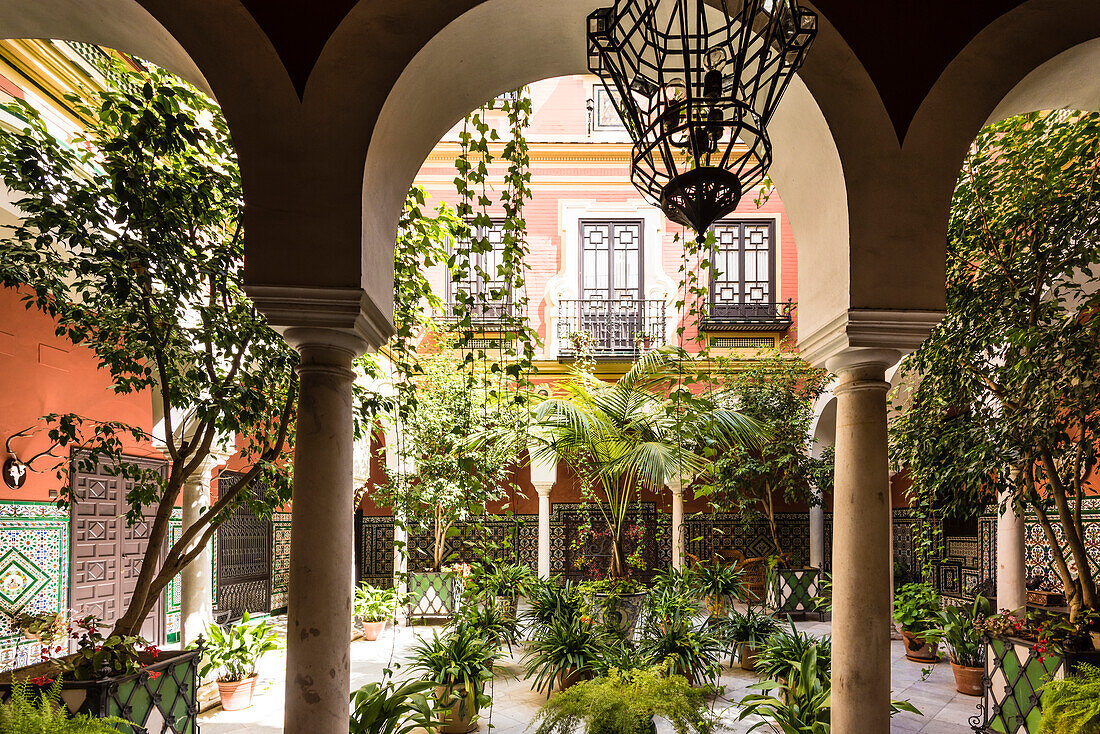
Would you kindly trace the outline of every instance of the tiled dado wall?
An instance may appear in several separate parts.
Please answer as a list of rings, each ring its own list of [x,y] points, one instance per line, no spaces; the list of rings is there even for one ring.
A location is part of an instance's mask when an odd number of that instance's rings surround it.
[[[26,502],[0,501],[0,671],[34,662],[41,652],[37,644],[23,641],[20,632],[13,626],[13,616],[21,612],[54,612],[68,609],[70,534],[69,512],[49,502]],[[289,561],[290,513],[274,513],[273,522],[272,609],[286,607]],[[166,625],[169,644],[179,641],[181,589],[178,577],[167,588]],[[169,528],[169,544],[178,539],[182,531],[180,510],[173,513]],[[217,552],[215,539],[212,572],[216,590]]]

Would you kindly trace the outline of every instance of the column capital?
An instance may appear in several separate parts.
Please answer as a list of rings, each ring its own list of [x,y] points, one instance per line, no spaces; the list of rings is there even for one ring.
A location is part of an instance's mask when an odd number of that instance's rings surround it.
[[[549,497],[556,483],[553,481],[542,481],[532,480],[532,483],[539,497]]]
[[[846,352],[865,348],[895,350],[901,354],[908,353],[916,349],[943,318],[944,312],[923,310],[847,309],[832,320],[811,333],[800,333],[799,344],[802,357],[815,366],[827,366],[829,360]]]
[[[371,348],[377,349],[395,332],[391,319],[380,311],[361,288],[270,285],[253,284],[246,286],[246,291],[258,309],[267,316],[269,324],[288,339],[298,349],[289,332],[299,330],[330,332],[326,339],[333,339],[332,332],[343,334],[342,340],[332,344],[345,344],[355,352],[355,357]]]
[[[228,459],[230,454],[221,451],[211,450],[191,475],[186,478],[184,484],[196,484],[202,486],[206,485],[210,478],[210,474],[217,466],[225,463]]]
[[[665,483],[668,488],[674,496],[682,496],[684,488],[684,484],[683,480],[671,480]]]

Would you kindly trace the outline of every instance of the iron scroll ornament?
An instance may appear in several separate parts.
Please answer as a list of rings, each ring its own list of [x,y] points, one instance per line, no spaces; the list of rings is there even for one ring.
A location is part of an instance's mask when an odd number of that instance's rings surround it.
[[[657,203],[669,219],[693,229],[701,242],[709,226],[735,210],[744,192],[763,182],[773,157],[766,127],[795,71],[801,66],[816,34],[817,15],[791,0],[616,0],[613,6],[592,11],[587,20],[588,68],[601,78],[633,142],[631,178],[636,188],[652,202]]]

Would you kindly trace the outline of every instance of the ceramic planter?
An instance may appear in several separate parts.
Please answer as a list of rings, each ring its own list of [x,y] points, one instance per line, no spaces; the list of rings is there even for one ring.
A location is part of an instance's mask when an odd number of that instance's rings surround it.
[[[472,722],[477,710],[476,696],[462,688],[456,688],[452,686],[437,686],[435,697],[436,704],[435,709],[440,723],[439,730],[440,734],[466,734],[479,728]]]
[[[88,714],[94,717],[118,717],[130,722],[134,731],[161,733],[195,734],[197,730],[198,699],[198,664],[201,654],[200,650],[162,651],[156,659],[143,654],[140,659],[144,669],[134,673],[89,681],[62,680],[61,698],[70,712]],[[40,676],[56,677],[56,670],[51,662],[44,662],[0,674],[0,700],[9,696],[13,681]]]
[[[756,648],[750,643],[741,643],[739,655],[740,661],[740,665],[743,670],[751,671],[755,670],[756,660],[758,656]]]
[[[951,665],[956,684],[956,689],[959,693],[971,696],[982,696],[984,692],[984,684],[983,679],[984,673],[984,669],[980,667],[972,667],[959,665],[952,661]]]
[[[570,669],[559,674],[557,684],[558,690],[564,690],[584,680],[589,679],[589,674],[585,671],[574,669]]]
[[[368,641],[376,641],[380,636],[384,630],[387,623],[385,619],[380,621],[366,621],[362,622],[362,627],[364,639]]]
[[[596,608],[594,616],[599,615],[609,628],[616,629],[624,639],[633,639],[636,625],[646,597],[646,591],[630,594],[620,595],[611,602],[608,594],[596,594]]]
[[[227,711],[234,711],[246,709],[251,707],[257,676],[254,675],[246,679],[238,681],[217,681],[222,708]]]
[[[902,634],[905,651],[905,655],[908,660],[919,663],[935,663],[939,661],[937,643],[929,643],[917,636],[907,630],[902,629]]]

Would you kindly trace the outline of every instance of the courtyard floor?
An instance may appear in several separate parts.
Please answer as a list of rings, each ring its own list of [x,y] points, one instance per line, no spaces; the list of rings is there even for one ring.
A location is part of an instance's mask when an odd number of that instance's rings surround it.
[[[950,664],[944,661],[936,665],[928,679],[921,681],[922,666],[905,660],[901,641],[893,641],[892,679],[894,699],[909,699],[924,716],[901,713],[893,718],[893,733],[921,732],[928,734],[973,734],[967,720],[976,713],[978,699],[956,693]],[[201,734],[275,734],[283,731],[283,708],[285,652],[266,655],[260,666],[260,679],[252,708],[229,713],[217,707],[200,716]],[[491,722],[493,734],[520,734],[527,731],[536,711],[546,699],[544,695],[531,690],[529,681],[522,680],[522,649],[516,648],[511,656],[503,659],[491,692],[494,703],[491,712],[482,712],[480,731],[486,733]],[[351,644],[353,689],[380,678],[382,669],[405,661],[406,652],[419,636],[438,628],[427,626],[389,628],[376,642],[357,640]],[[728,725],[724,732],[745,733],[752,723],[737,721],[736,701],[746,694],[748,687],[759,680],[753,673],[725,667],[720,682],[726,690],[714,703]],[[830,633],[830,622],[795,622],[798,629],[820,635]],[[658,725],[659,734],[668,734],[672,728]],[[398,669],[397,678],[407,677]]]

